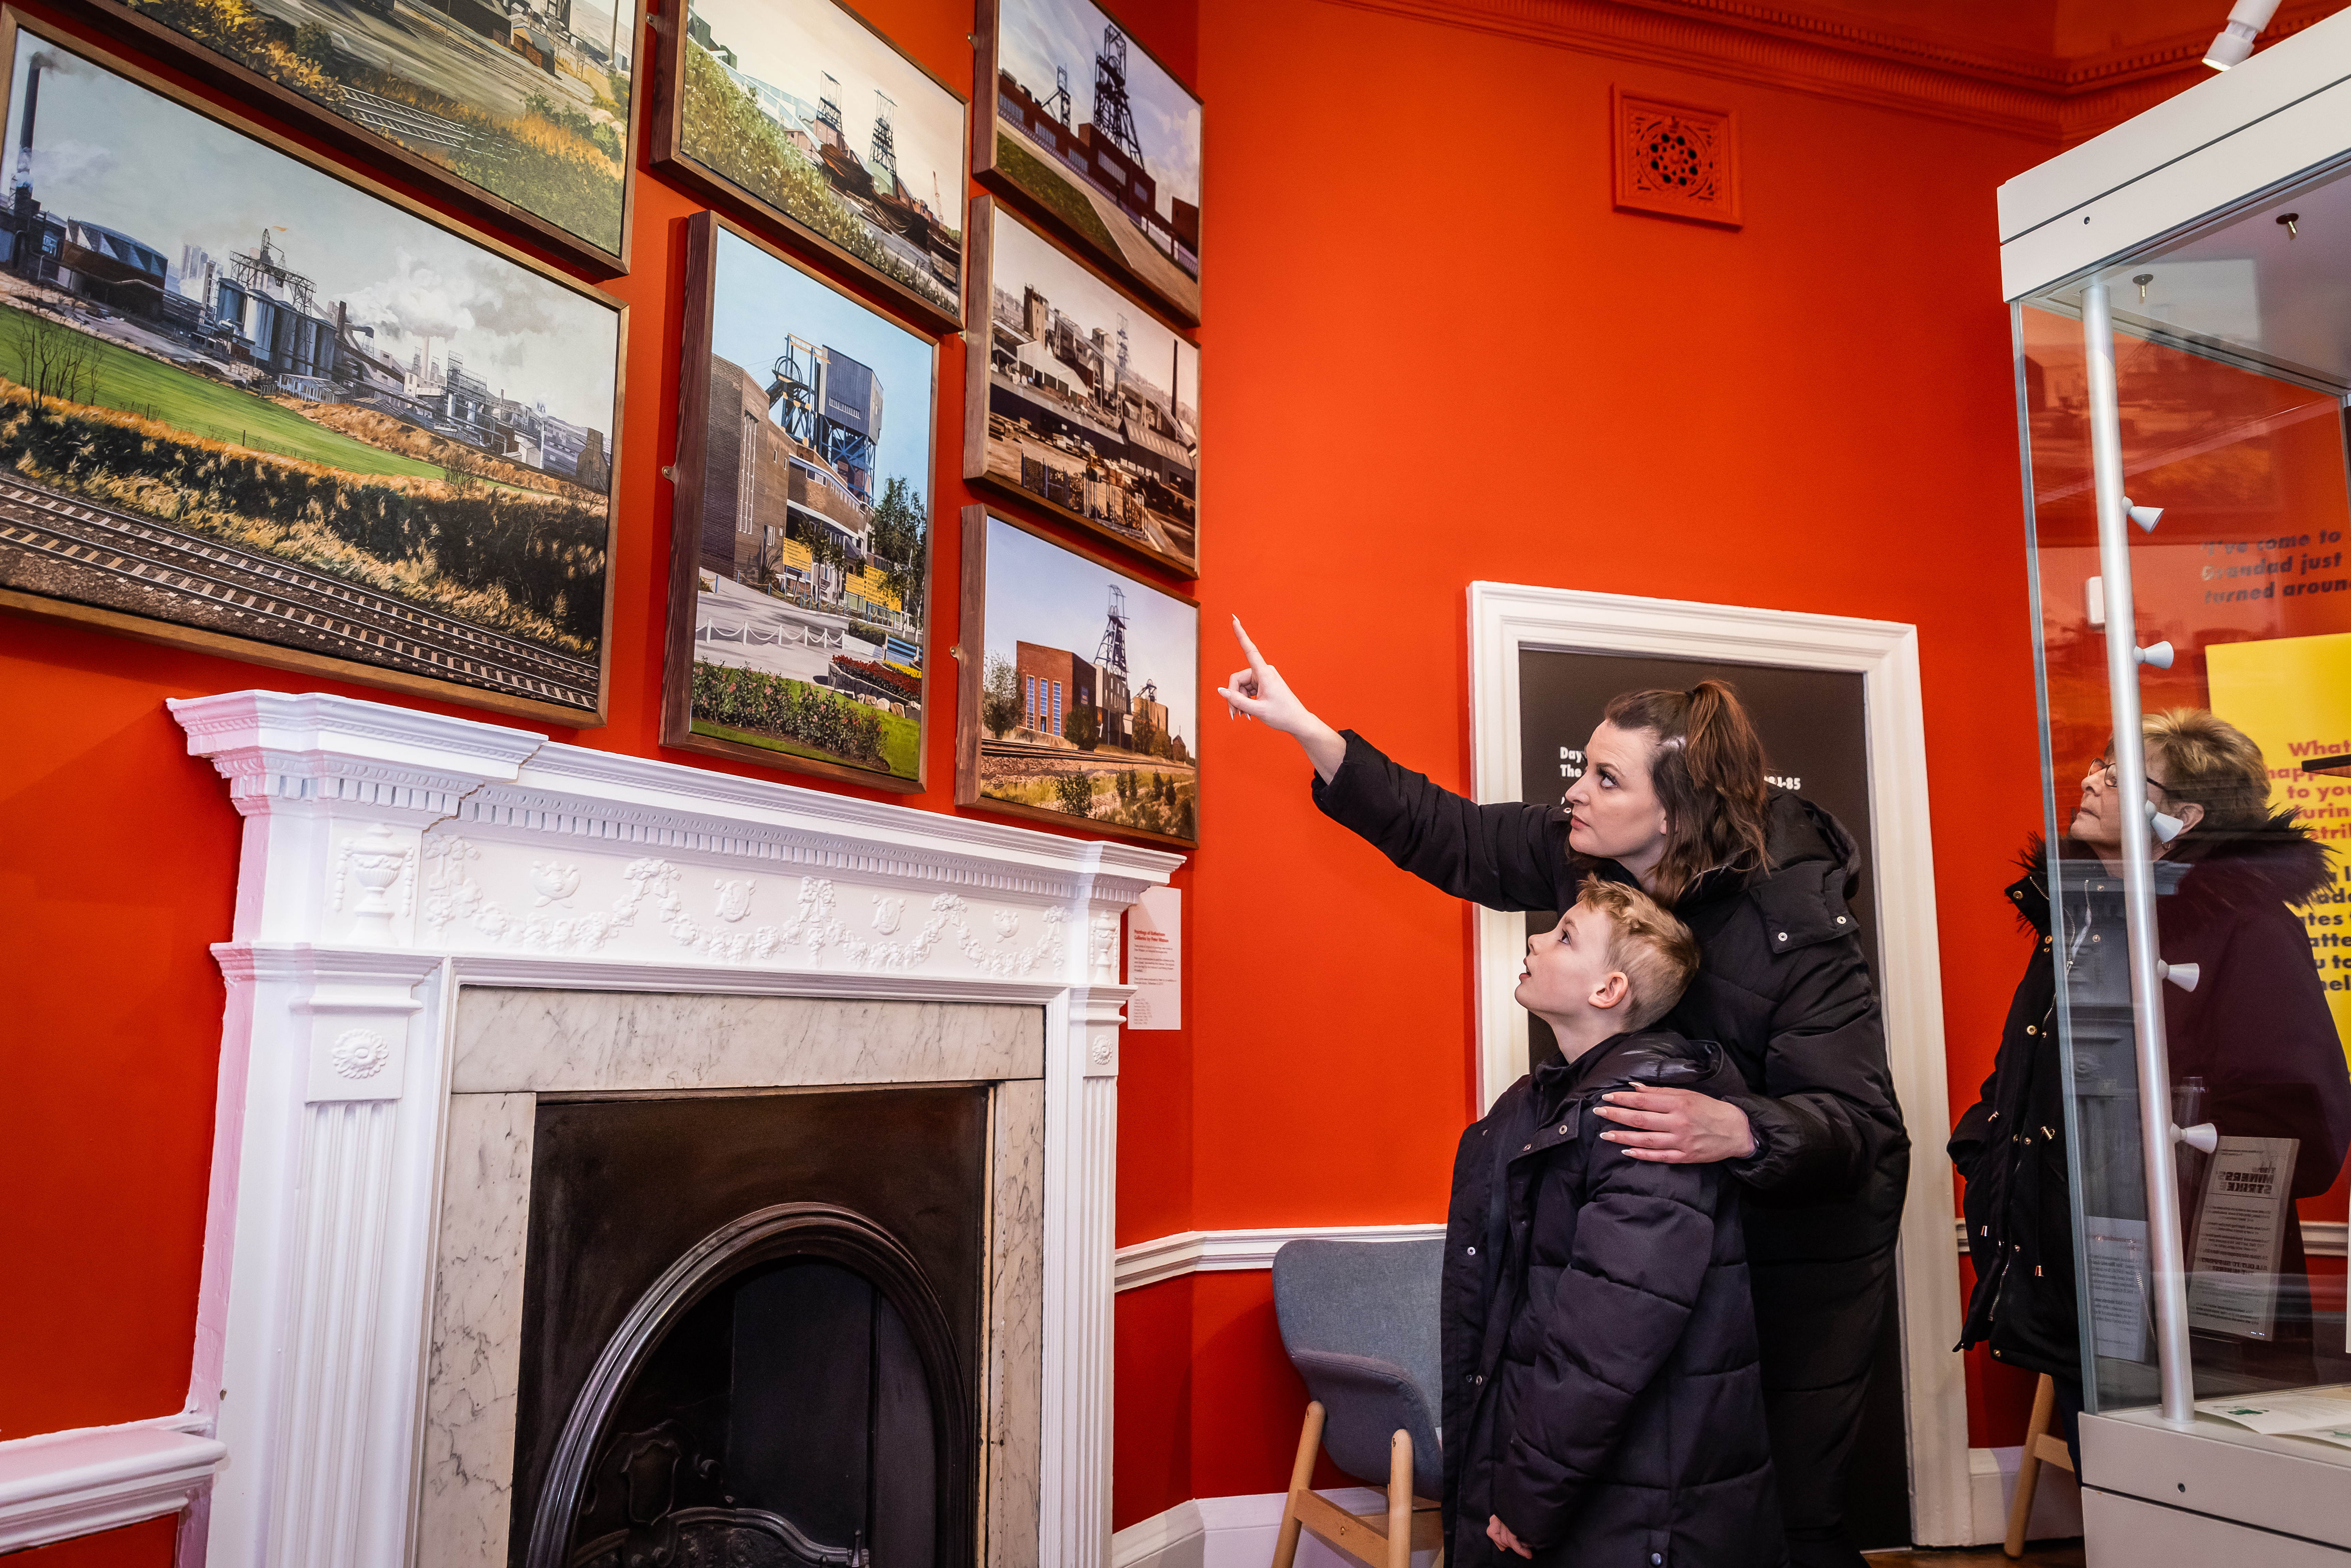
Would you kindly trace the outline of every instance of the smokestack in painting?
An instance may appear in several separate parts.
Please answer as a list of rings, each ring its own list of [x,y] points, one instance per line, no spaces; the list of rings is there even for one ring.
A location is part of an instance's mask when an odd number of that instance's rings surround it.
[[[16,189],[28,189],[31,183],[30,162],[34,143],[39,80],[44,64],[43,57],[37,53],[33,56],[29,66],[15,182]]]

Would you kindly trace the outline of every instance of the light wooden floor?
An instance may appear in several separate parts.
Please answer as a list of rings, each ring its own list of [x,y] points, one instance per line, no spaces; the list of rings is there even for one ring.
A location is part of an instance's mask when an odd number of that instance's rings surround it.
[[[2006,1568],[2010,1562],[1998,1545],[1963,1550],[1907,1550],[1867,1552],[1865,1556],[1872,1568]],[[2074,1540],[2030,1542],[2024,1554],[2013,1562],[2022,1568],[2083,1568],[2085,1562],[2083,1542]]]

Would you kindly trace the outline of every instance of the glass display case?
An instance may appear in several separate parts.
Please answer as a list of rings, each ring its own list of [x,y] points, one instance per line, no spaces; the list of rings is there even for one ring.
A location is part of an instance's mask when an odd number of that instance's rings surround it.
[[[2209,1561],[2208,1551],[2343,1562],[2351,1540],[2351,1356],[2345,1310],[2346,1155],[2351,1136],[2351,156],[2338,122],[2279,180],[2241,157],[2256,183],[2195,211],[2196,192],[2161,186],[2185,113],[2171,107],[2131,163],[2127,125],[2074,164],[2083,201],[2038,194],[2056,226],[2128,219],[2147,237],[2011,296],[2043,725],[2050,945],[2062,1091],[2043,1100],[2064,1122],[1996,1129],[2007,1140],[2062,1147],[2071,1220],[2082,1383],[2085,1504],[2093,1564],[2101,1561],[2100,1526],[2168,1543],[2167,1561]],[[2203,112],[2211,143],[2262,123],[2260,83],[2214,81]],[[2314,45],[2335,55],[2300,65],[2351,86],[2351,33],[2335,27],[2273,51]],[[2268,95],[2308,95],[2279,61]],[[2078,259],[2100,243],[2061,231]],[[2117,205],[2138,183],[2145,212]]]

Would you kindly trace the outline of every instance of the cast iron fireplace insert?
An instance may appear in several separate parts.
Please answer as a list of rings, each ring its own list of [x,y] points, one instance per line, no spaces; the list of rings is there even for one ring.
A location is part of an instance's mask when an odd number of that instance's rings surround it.
[[[987,1087],[929,1087],[540,1101],[538,1108],[524,1291],[524,1336],[509,1562],[517,1568],[934,1568],[971,1560],[976,1528],[979,1439],[977,1416],[989,1100]]]

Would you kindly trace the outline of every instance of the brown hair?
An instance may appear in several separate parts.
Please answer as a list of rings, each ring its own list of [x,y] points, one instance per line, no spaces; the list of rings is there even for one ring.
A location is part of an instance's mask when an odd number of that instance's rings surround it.
[[[1575,906],[1597,911],[1611,923],[1611,935],[1605,959],[1611,969],[1624,973],[1628,984],[1625,1020],[1628,1033],[1646,1029],[1673,1009],[1700,964],[1700,949],[1689,930],[1656,901],[1636,888],[1588,875],[1579,888]]]
[[[2215,831],[2241,831],[2262,826],[2270,817],[2270,783],[2265,759],[2258,746],[2241,731],[2206,709],[2182,707],[2143,716],[2142,731],[2150,758],[2159,758],[2167,777],[2160,792],[2168,800],[2191,800],[2205,808],[2205,826]]]
[[[1654,893],[1668,907],[1698,876],[1720,865],[1749,874],[1768,867],[1766,817],[1768,800],[1763,747],[1734,689],[1723,682],[1706,679],[1686,692],[1657,689],[1622,693],[1609,702],[1603,719],[1621,729],[1649,731],[1656,739],[1650,777],[1667,818],[1667,848],[1654,873]]]

